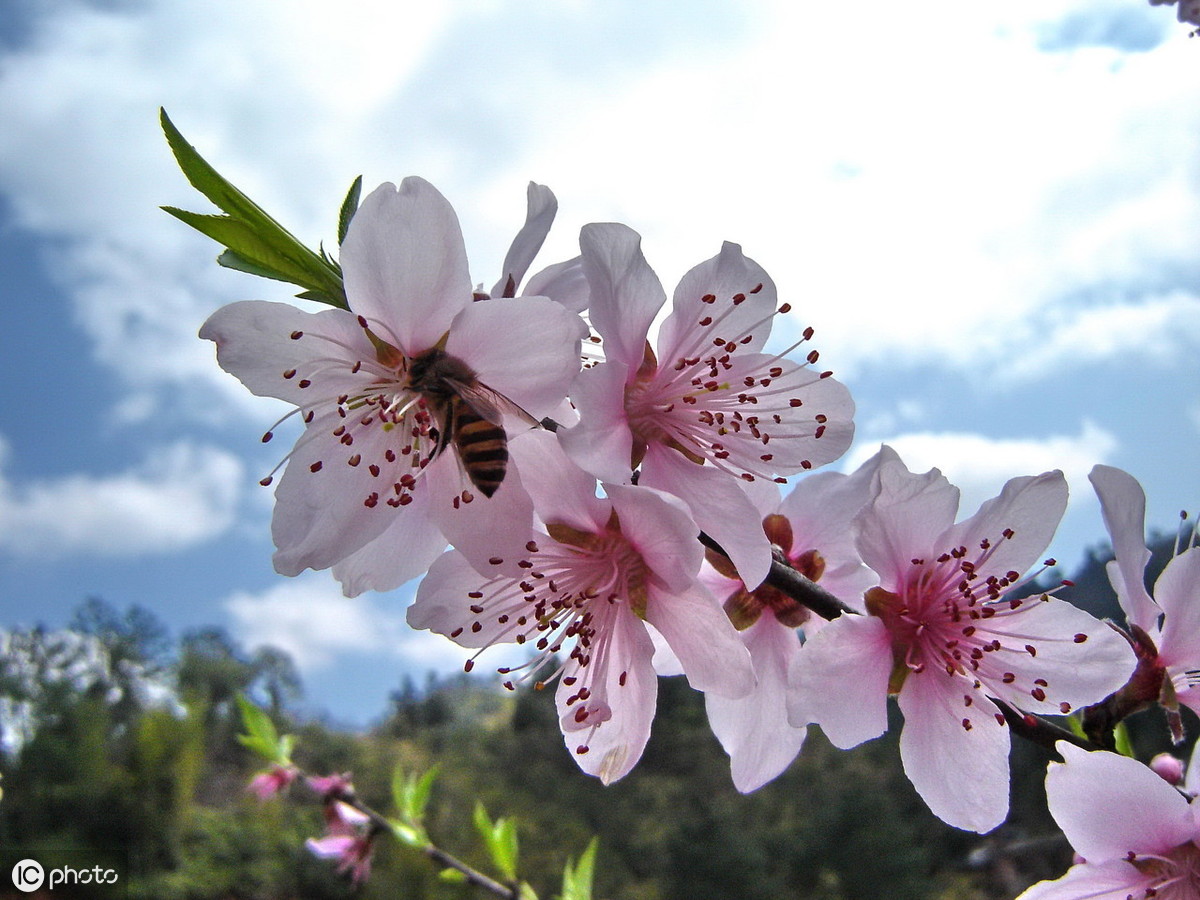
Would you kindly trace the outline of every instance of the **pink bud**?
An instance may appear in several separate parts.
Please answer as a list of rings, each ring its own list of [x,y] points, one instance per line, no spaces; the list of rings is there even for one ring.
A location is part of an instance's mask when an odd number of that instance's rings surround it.
[[[1167,753],[1160,753],[1150,761],[1149,766],[1154,772],[1171,785],[1177,785],[1181,783],[1184,777],[1184,763],[1179,759]]]

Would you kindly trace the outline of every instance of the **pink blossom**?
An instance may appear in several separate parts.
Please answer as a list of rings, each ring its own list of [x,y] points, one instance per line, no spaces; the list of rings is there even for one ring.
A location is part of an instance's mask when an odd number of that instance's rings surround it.
[[[306,781],[310,789],[324,798],[334,800],[345,798],[353,795],[353,787],[349,773],[343,773],[326,776],[307,776]]]
[[[896,695],[905,720],[900,744],[904,771],[935,815],[958,827],[984,833],[999,824],[1007,814],[1009,732],[1003,715],[991,697],[1032,713],[1065,714],[1080,705],[1098,701],[1125,683],[1135,665],[1132,650],[1119,635],[1081,610],[1045,595],[1017,599],[1012,590],[1048,544],[1067,504],[1067,485],[1060,471],[1013,479],[971,518],[954,525],[960,494],[936,469],[923,475],[911,474],[897,458],[881,464],[873,482],[872,501],[856,520],[857,545],[864,561],[879,575],[880,585],[867,593],[868,616],[843,616],[823,628],[804,646],[793,667],[790,713],[793,723],[817,722],[835,745],[847,749],[886,730],[886,697]]]
[[[640,236],[623,225],[593,223],[581,231],[582,266],[589,285],[591,323],[603,341],[604,361],[582,372],[571,392],[582,420],[560,436],[575,461],[607,484],[629,483],[631,469],[640,468],[640,484],[672,493],[686,503],[698,525],[725,548],[745,583],[758,586],[770,566],[770,549],[756,525],[760,517],[741,486],[760,480],[769,481],[816,467],[841,456],[853,435],[853,403],[846,388],[816,367],[815,350],[802,365],[779,354],[763,352],[775,313],[789,311],[787,304],[777,309],[776,288],[767,273],[730,242],[718,255],[688,271],[675,291],[672,310],[660,329],[655,350],[646,340],[650,326],[667,297],[640,250]]]
[[[1140,484],[1129,474],[1117,468],[1097,465],[1089,475],[1101,503],[1102,513],[1112,542],[1115,558],[1107,567],[1108,575],[1130,624],[1142,629],[1157,648],[1157,664],[1167,672],[1161,700],[1170,708],[1178,702],[1200,713],[1200,615],[1200,547],[1193,546],[1177,554],[1169,561],[1156,581],[1152,595],[1145,588],[1145,568],[1151,556],[1144,538],[1145,496]]]
[[[1083,861],[1071,867],[1060,879],[1037,883],[1019,896],[1018,900],[1123,900],[1155,897],[1159,900],[1184,900],[1200,896],[1200,823],[1197,806],[1138,761],[1105,751],[1088,752],[1062,741],[1057,746],[1065,762],[1049,764],[1046,785],[1049,810]]]
[[[480,576],[459,552],[447,552],[433,564],[408,612],[409,625],[447,635],[462,646],[482,648],[509,642],[532,645],[536,653],[521,679],[531,679],[562,651],[568,658],[546,681],[558,676],[557,698],[561,729],[581,768],[608,783],[625,775],[639,759],[649,735],[656,704],[656,674],[651,664],[653,649],[649,628],[655,629],[675,652],[695,689],[743,697],[755,683],[748,655],[716,601],[695,579],[703,556],[695,525],[679,500],[661,492],[638,486],[606,486],[607,498],[596,497],[594,479],[568,461],[552,435],[535,431],[512,443],[523,469],[538,472],[539,478],[529,486],[544,526],[526,530],[518,577],[501,572],[490,578]]]
[[[444,423],[431,411],[429,398],[413,389],[409,375],[416,360],[435,348],[462,362],[483,384],[537,417],[551,413],[564,401],[565,386],[579,369],[578,347],[584,328],[579,318],[548,298],[528,297],[474,304],[458,219],[446,199],[424,180],[408,177],[398,189],[387,183],[368,195],[354,217],[340,253],[350,310],[330,309],[313,315],[287,304],[251,301],[231,304],[217,311],[200,330],[201,337],[215,341],[219,365],[239,378],[253,393],[293,402],[305,425],[277,488],[273,530],[276,570],[287,575],[331,566],[347,594],[390,589],[424,571],[449,540],[482,566],[472,538],[480,534],[505,534],[509,519],[529,520],[531,511],[514,466],[495,493],[506,498],[504,515],[468,478],[454,448],[439,453]]]
[[[532,276],[523,292],[520,288],[525,274],[546,238],[557,211],[557,199],[548,187],[530,182],[527,192],[527,218],[505,257],[501,277],[492,289],[490,297],[541,296],[549,297],[575,313],[582,313],[588,306],[588,292],[579,257],[551,266]]]
[[[295,767],[289,766],[274,765],[269,769],[254,776],[247,788],[261,800],[265,800],[284,791],[295,779],[298,773]]]
[[[799,602],[766,584],[749,591],[725,558],[710,551],[702,580],[723,603],[754,663],[758,683],[749,696],[735,700],[709,693],[704,696],[710,725],[730,757],[733,782],[740,792],[751,792],[780,774],[798,754],[806,734],[806,726],[792,726],[786,717],[787,673],[800,648],[797,630],[801,626],[810,637],[825,623]],[[893,452],[887,447],[851,475],[834,472],[820,472],[802,479],[781,503],[774,485],[770,485],[771,503],[762,505],[764,532],[780,557],[795,569],[849,604],[860,603],[863,592],[877,580],[859,559],[850,524],[867,500],[872,475],[883,458]]]
[[[325,805],[326,833],[322,838],[306,840],[306,846],[315,856],[338,860],[337,872],[349,875],[354,883],[361,883],[369,877],[374,844],[370,818],[359,810],[341,801],[330,801]]]

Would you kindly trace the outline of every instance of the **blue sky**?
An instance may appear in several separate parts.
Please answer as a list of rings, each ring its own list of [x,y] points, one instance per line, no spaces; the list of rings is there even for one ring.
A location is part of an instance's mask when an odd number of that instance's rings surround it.
[[[7,389],[0,397],[0,626],[62,623],[85,596],[148,606],[175,630],[220,623],[248,647],[270,641],[296,655],[313,705],[351,723],[379,714],[404,673],[457,670],[463,655],[441,639],[406,630],[402,615],[412,589],[345,600],[326,572],[285,580],[270,570],[270,492],[257,486],[281,450],[257,439],[280,412],[221,372],[196,331],[213,308],[239,298],[287,299],[288,289],[216,267],[214,245],[159,211],[158,205],[206,208],[175,168],[157,126],[159,105],[219,169],[307,241],[333,243],[337,204],[358,173],[368,186],[418,173],[435,183],[459,210],[475,279],[490,285],[524,212],[524,187],[531,178],[556,190],[561,214],[539,262],[570,257],[585,222],[621,220],[643,233],[645,253],[669,289],[685,270],[734,240],[773,275],[798,331],[811,323],[822,358],[850,387],[859,403],[858,436],[843,468],[891,442],[914,470],[937,465],[964,488],[964,514],[1014,476],[1063,467],[1074,499],[1052,551],[1070,566],[1104,534],[1085,474],[1098,461],[1127,468],[1147,487],[1151,523],[1167,528],[1200,498],[1200,47],[1167,9],[1132,0],[1015,0],[1002,4],[841,4],[483,0],[440,3],[235,0],[16,0],[0,23],[0,366]]]

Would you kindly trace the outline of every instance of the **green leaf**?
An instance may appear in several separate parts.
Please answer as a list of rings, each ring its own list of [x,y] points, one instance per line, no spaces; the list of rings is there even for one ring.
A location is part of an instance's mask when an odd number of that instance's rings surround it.
[[[415,827],[419,827],[424,816],[434,781],[438,773],[438,767],[434,766],[419,778],[415,775],[407,775],[398,765],[393,774],[392,783],[393,802],[405,822]]]
[[[485,841],[488,841],[492,832],[492,824],[485,807],[482,802],[477,800],[473,812],[473,821],[476,828]]]
[[[494,863],[505,878],[511,881],[517,879],[518,851],[518,839],[516,821],[513,817],[497,819],[491,844],[491,850]]]
[[[593,837],[576,865],[569,859],[564,869],[562,893],[560,900],[591,900],[593,888],[595,860],[598,847],[598,838]]]
[[[247,733],[237,735],[239,742],[252,751],[270,761],[285,765],[290,763],[290,753],[295,740],[289,734],[279,739],[274,725],[266,712],[254,705],[242,695],[238,694],[236,699],[241,715],[242,723]]]
[[[404,845],[418,849],[424,848],[428,843],[424,831],[402,822],[391,821],[390,823],[393,835]]]
[[[466,875],[459,870],[451,868],[441,869],[438,876],[440,880],[450,883],[461,884],[466,882]]]
[[[1131,742],[1128,729],[1124,721],[1118,723],[1114,730],[1114,739],[1116,752],[1123,756],[1132,758],[1136,758]]]
[[[185,176],[192,185],[227,215],[212,215],[193,213],[166,206],[166,211],[222,244],[235,254],[229,267],[298,285],[332,305],[348,309],[339,266],[306,247],[280,224],[218,173],[183,137],[170,120],[164,109],[160,111],[160,120],[169,145]]]
[[[362,185],[362,178],[360,174],[352,184],[344,200],[339,213],[338,230],[338,240],[339,246],[344,242],[352,218],[358,207]]]
[[[518,888],[518,896],[519,900],[538,900],[536,892],[533,889],[528,883],[522,882]]]

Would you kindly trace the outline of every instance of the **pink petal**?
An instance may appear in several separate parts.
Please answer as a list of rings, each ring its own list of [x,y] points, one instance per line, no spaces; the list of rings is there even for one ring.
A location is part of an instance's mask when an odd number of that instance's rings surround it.
[[[744,256],[739,245],[725,241],[719,254],[694,268],[684,275],[674,293],[672,311],[662,325],[657,344],[660,362],[695,354],[688,346],[700,320],[706,317],[722,316],[718,334],[727,341],[739,342],[748,335],[751,339],[744,345],[746,351],[760,351],[770,333],[778,300],[774,282],[762,267]],[[737,294],[746,298],[736,306],[730,302]],[[707,295],[716,296],[716,302],[706,303],[701,300]]]
[[[516,574],[518,562],[530,554],[525,545],[529,542],[533,523],[533,504],[523,485],[519,468],[510,463],[505,478],[492,497],[485,497],[467,482],[456,454],[445,452],[424,470],[429,494],[429,518],[476,569],[487,576],[503,573]],[[461,501],[464,489],[472,499],[468,502]]]
[[[1125,684],[1137,663],[1128,642],[1109,626],[1063,600],[1028,598],[1014,614],[1003,602],[995,607],[999,613],[976,623],[984,641],[991,635],[1003,649],[983,654],[977,676],[984,681],[986,692],[1023,710],[1054,715],[1097,702]],[[1059,706],[1063,702],[1069,704],[1067,711]]]
[[[625,368],[619,364],[604,362],[581,372],[571,387],[571,396],[580,413],[580,421],[574,427],[559,431],[559,438],[564,449],[575,463],[607,483],[628,483],[630,479],[633,438],[629,425],[624,404]]]
[[[1165,614],[1159,646],[1161,659],[1171,669],[1200,670],[1200,547],[1192,547],[1170,560],[1156,582],[1154,594],[1157,604]]]
[[[302,311],[288,304],[260,301],[243,301],[220,307],[202,326],[198,336],[217,343],[217,361],[224,370],[234,375],[255,395],[281,398],[299,406],[313,402],[313,390],[297,387],[302,380],[321,369],[323,395],[331,400],[344,390],[350,391],[364,384],[365,379],[350,377],[350,369],[357,358],[374,358],[375,352],[353,315],[343,310],[331,309],[314,314]],[[346,363],[342,387],[324,387],[338,373],[329,371],[329,356],[344,356]],[[299,331],[306,339],[295,340],[290,336]],[[283,372],[297,370],[292,378],[285,378]],[[337,343],[353,348],[342,350]]]
[[[575,258],[549,266],[532,276],[523,292],[523,296],[544,296],[556,301],[572,312],[582,313],[589,307],[590,293],[580,257]]]
[[[711,597],[698,588],[690,592],[672,593],[652,589],[646,612],[646,620],[662,635],[680,662],[691,686],[695,689],[733,698],[744,697],[754,688],[756,680],[750,656],[724,612]]]
[[[932,668],[908,676],[897,700],[905,718],[900,744],[904,771],[931,811],[945,822],[959,828],[984,834],[1002,823],[1007,816],[1009,796],[1008,756],[1011,735],[996,706],[973,687],[970,681]]]
[[[787,719],[787,676],[790,663],[801,647],[796,631],[778,624],[773,615],[763,614],[758,621],[739,635],[750,652],[758,682],[751,694],[739,699],[728,699],[713,693],[705,693],[705,701],[710,726],[730,758],[733,783],[743,793],[751,792],[779,775],[799,753],[807,732],[807,728],[791,726]]]
[[[959,491],[935,468],[924,474],[912,474],[894,454],[881,464],[872,481],[871,502],[856,519],[857,545],[864,562],[879,574],[884,588],[896,590],[912,568],[911,559],[927,557],[945,530],[953,523],[959,501]]]
[[[667,492],[685,501],[698,527],[719,543],[736,567],[741,578],[747,586],[756,587],[767,577],[771,562],[770,546],[761,528],[761,517],[754,505],[735,479],[713,467],[697,465],[665,445],[655,444],[649,447],[643,463],[640,484]]]
[[[557,212],[557,201],[553,193],[548,187],[530,182],[527,189],[527,212],[526,221],[514,239],[505,257],[501,277],[491,291],[491,297],[503,297],[510,279],[515,289],[520,285],[530,265],[540,249],[549,231]]]
[[[398,516],[414,515],[420,507],[416,502],[396,510],[382,501],[368,507],[366,500],[373,492],[380,493],[400,477],[391,478],[387,472],[373,477],[365,465],[347,465],[353,454],[370,459],[383,457],[391,437],[381,429],[365,430],[351,451],[331,435],[339,420],[332,409],[309,424],[294,451],[275,492],[276,500],[271,532],[277,549],[274,560],[276,570],[285,575],[295,575],[307,568],[322,569],[339,562],[382,534]],[[415,501],[428,485],[419,482],[413,494]],[[432,465],[445,464],[448,454]],[[409,467],[399,458],[395,465]]]
[[[1131,622],[1148,631],[1154,631],[1161,610],[1145,589],[1144,572],[1151,555],[1146,545],[1144,532],[1145,510],[1145,495],[1139,483],[1130,474],[1110,466],[1096,465],[1088,476],[1100,500],[1102,514],[1113,545],[1115,563],[1110,565],[1109,574],[1123,609]]]
[[[390,591],[425,573],[431,564],[446,548],[448,540],[419,510],[424,510],[428,503],[428,494],[422,491],[415,501],[392,518],[392,523],[378,536],[353,553],[333,565],[331,574],[341,584],[345,596],[354,597],[366,591]]]
[[[651,579],[673,592],[682,592],[691,588],[695,582],[704,554],[703,548],[696,538],[698,528],[681,502],[673,496],[641,486],[606,485],[605,490],[620,521],[621,532],[632,547],[636,549],[652,574]]]
[[[622,608],[612,619],[603,672],[594,674],[604,685],[601,690],[593,690],[593,694],[602,693],[612,714],[595,728],[576,729],[569,726],[574,713],[564,702],[579,687],[565,685],[561,679],[557,692],[564,741],[582,770],[599,778],[605,785],[618,780],[630,771],[641,756],[649,736],[656,706],[657,677],[650,663],[654,648],[645,628],[637,618]],[[587,747],[587,753],[578,753],[581,747]],[[596,665],[598,657],[594,657],[592,665]]]
[[[891,639],[883,622],[872,616],[843,615],[828,624],[806,642],[794,659],[789,674],[788,720],[796,727],[810,722],[818,724],[832,743],[841,749],[848,749],[886,732],[888,683],[892,667]]]
[[[548,431],[538,430],[514,437],[509,444],[511,458],[521,472],[534,473],[532,477],[521,480],[531,497],[538,516],[543,522],[566,525],[585,531],[599,533],[607,526],[612,504],[596,496],[596,479],[573,463],[554,434]]]
[[[429,568],[428,573],[418,586],[415,599],[406,614],[408,626],[418,630],[427,630],[449,637],[461,647],[483,648],[494,643],[513,640],[512,624],[498,624],[497,617],[503,610],[491,603],[486,614],[475,614],[470,607],[484,601],[473,598],[468,594],[487,590],[485,580],[459,552],[450,551],[437,558]],[[523,609],[524,603],[518,598],[514,603],[516,608]],[[478,622],[478,630],[472,626]]]
[[[567,394],[567,390],[580,369],[579,347],[586,328],[581,319],[553,301],[538,296],[472,303],[454,319],[446,345],[446,351],[468,363],[486,386],[500,393],[538,419],[552,412]]]
[[[351,310],[371,322],[373,331],[411,357],[435,344],[449,328],[452,320],[472,299],[472,288],[460,226],[452,207],[432,185],[418,177],[405,178],[398,189],[386,182],[366,197],[355,214],[342,247],[340,259]]]
[[[1065,763],[1051,763],[1048,769],[1046,787],[1049,809],[1076,851],[1091,863],[1122,859],[1131,851],[1141,854],[1163,854],[1191,840],[1195,834],[1187,800],[1146,766],[1135,760],[1105,751],[1089,752],[1060,741],[1057,746]]]
[[[1097,864],[1088,863],[1074,866],[1063,876],[1057,880],[1039,882],[1020,894],[1017,900],[1099,900],[1127,900],[1131,897],[1141,897],[1154,880],[1153,874],[1144,874],[1132,865],[1124,861],[1108,861]]]
[[[1010,571],[1023,573],[1039,560],[1049,543],[1066,508],[1068,491],[1066,481],[1061,471],[1057,470],[1040,475],[1015,478],[1007,482],[998,496],[983,503],[974,515],[947,530],[932,549],[945,552],[960,546],[967,548],[967,559],[976,559],[984,539],[992,545],[987,558],[976,570],[981,579],[993,574],[999,577]],[[1013,536],[1007,540],[1003,536],[1004,530],[1011,530]]]
[[[639,235],[624,225],[604,223],[585,225],[580,236],[583,269],[589,283],[591,323],[604,341],[605,357],[631,373],[639,367],[643,359],[646,337],[652,320],[666,299],[661,283],[642,255]]]

